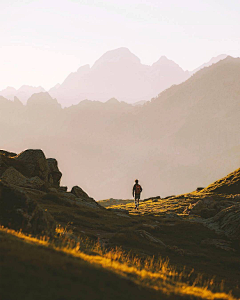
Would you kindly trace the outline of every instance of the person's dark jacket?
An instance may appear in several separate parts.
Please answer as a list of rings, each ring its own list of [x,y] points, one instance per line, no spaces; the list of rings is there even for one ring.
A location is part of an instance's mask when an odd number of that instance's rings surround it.
[[[139,195],[142,191],[142,188],[140,184],[136,184],[136,182],[133,187],[133,197],[134,197],[136,190],[136,186],[139,185],[140,187],[140,191]]]

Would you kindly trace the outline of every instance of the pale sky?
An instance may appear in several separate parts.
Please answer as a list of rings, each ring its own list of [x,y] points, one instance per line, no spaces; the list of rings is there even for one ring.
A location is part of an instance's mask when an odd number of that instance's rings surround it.
[[[123,0],[0,0],[0,91],[10,85],[17,88],[24,84],[36,86],[40,85],[47,89],[64,80],[68,74],[77,70],[81,65],[92,64],[105,52],[120,47],[127,47],[133,53],[139,57],[142,63],[150,65],[164,55],[178,64],[185,70],[192,70],[219,54],[228,54],[235,57],[240,56],[240,0]]]

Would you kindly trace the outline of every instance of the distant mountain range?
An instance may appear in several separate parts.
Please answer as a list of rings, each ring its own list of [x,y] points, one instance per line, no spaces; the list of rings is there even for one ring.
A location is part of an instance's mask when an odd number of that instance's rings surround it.
[[[113,98],[105,103],[87,100],[63,109],[55,99],[45,92],[32,95],[25,107],[16,97],[14,102],[0,96],[0,141],[1,147],[17,153],[26,148],[42,148],[48,157],[56,157],[61,164],[63,172],[68,177],[63,177],[63,183],[72,186],[78,183],[90,194],[96,199],[119,198],[123,199],[131,197],[131,190],[134,180],[138,178],[143,187],[143,197],[147,198],[155,195],[166,196],[170,194],[177,194],[192,190],[199,186],[205,186],[240,166],[239,152],[240,148],[240,58],[228,57],[206,68],[201,69],[184,82],[173,86],[164,91],[157,97],[143,105],[134,106],[117,100]]]
[[[120,101],[124,101],[128,103],[134,103],[136,102],[143,103],[158,95],[159,93],[173,85],[183,82],[196,72],[202,68],[210,65],[226,58],[226,55],[220,55],[212,59],[207,63],[192,71],[184,71],[181,67],[171,60],[164,56],[160,57],[160,59],[151,66],[141,64],[140,59],[132,53],[126,48],[119,48],[107,52],[98,59],[91,68],[89,65],[81,66],[77,71],[72,73],[66,78],[62,84],[58,84],[49,90],[49,94],[54,98],[56,98],[63,107],[70,106],[86,99],[100,101],[104,102],[113,97],[117,98]],[[32,94],[45,91],[42,87],[37,87],[23,86],[18,90],[10,87],[0,92],[5,98],[13,100],[14,96],[18,97],[25,105],[27,100]]]
[[[12,87],[8,87],[0,92],[0,95],[10,100],[14,100],[14,97],[16,97],[24,104],[26,104],[28,99],[34,94],[46,91],[41,86],[37,87],[30,86],[26,85],[24,85],[17,90],[16,89]]]

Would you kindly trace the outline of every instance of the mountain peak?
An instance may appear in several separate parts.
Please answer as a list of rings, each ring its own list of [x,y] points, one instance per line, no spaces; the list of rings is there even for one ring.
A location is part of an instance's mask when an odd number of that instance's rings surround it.
[[[107,104],[113,104],[113,105],[121,103],[117,100],[117,99],[113,97],[114,98],[112,98],[105,102]]]
[[[20,92],[26,92],[34,90],[35,91],[39,92],[43,92],[45,91],[43,87],[40,86],[36,87],[28,85],[23,85],[17,90]]]
[[[167,65],[178,66],[179,68],[178,64],[177,64],[173,61],[169,59],[165,56],[161,56],[159,59],[159,60],[152,64],[152,66],[158,66]]]
[[[125,61],[129,63],[135,63],[139,64],[140,63],[140,59],[135,55],[127,48],[123,47],[108,51],[99,58],[94,64],[92,68],[95,68],[101,66],[102,64],[109,63],[118,63],[124,61]]]
[[[57,101],[57,100],[52,98],[48,92],[39,92],[34,94],[29,98],[27,102],[27,106],[31,106],[38,105],[44,106],[55,105],[60,107],[60,105]]]
[[[160,57],[159,61],[171,61],[164,55]]]
[[[11,92],[15,93],[17,90],[13,87],[8,86],[6,89],[2,90],[3,93],[3,91],[6,92]]]
[[[207,63],[211,64],[216,63],[221,60],[225,59],[225,58],[229,56],[225,54],[221,54],[215,57],[211,57],[213,58]]]

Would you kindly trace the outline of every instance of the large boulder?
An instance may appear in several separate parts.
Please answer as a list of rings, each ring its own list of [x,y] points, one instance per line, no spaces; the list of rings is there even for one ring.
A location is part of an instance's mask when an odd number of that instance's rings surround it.
[[[201,200],[200,200],[193,204],[190,204],[186,212],[187,212],[188,210],[189,214],[196,215],[198,215],[204,218],[208,218],[213,216],[218,213],[219,209],[219,205],[218,204],[213,198],[208,198],[208,197]]]
[[[27,195],[24,190],[16,186],[10,185],[0,180],[0,224],[7,227],[17,230],[21,229],[26,232],[34,234],[46,234],[50,235],[54,233],[56,226],[55,222],[53,218],[48,212],[41,208],[35,200]]]
[[[15,157],[17,157],[17,154],[15,153],[9,152],[4,150],[0,150],[0,176],[5,172],[7,168],[12,166],[13,167],[21,173],[25,175],[26,172],[25,167],[23,162],[15,160]]]
[[[13,167],[9,167],[2,175],[0,178],[2,180],[7,183],[18,186],[26,188],[30,188],[40,190],[44,190],[46,185],[46,183],[38,177],[37,176],[29,178],[26,177],[19,172]]]
[[[16,159],[14,160],[20,161],[25,164],[24,165],[26,174],[26,176],[31,177],[37,176],[41,179],[46,182],[48,182],[48,178],[49,170],[47,161],[45,156],[42,150],[38,149],[29,149],[22,152],[14,158]]]
[[[99,208],[101,207],[93,198],[89,197],[87,193],[82,190],[79,186],[74,186],[70,192],[78,198],[76,200],[78,204],[81,204],[90,207],[95,208]]]
[[[206,225],[210,228],[220,232],[224,232],[228,237],[236,239],[240,239],[240,203],[236,204],[224,209],[217,214],[213,217],[207,220],[206,221]]]
[[[55,187],[59,187],[60,186],[60,182],[62,175],[58,168],[58,164],[57,160],[53,158],[51,158],[47,159],[47,160],[49,172],[48,177],[48,182]]]

